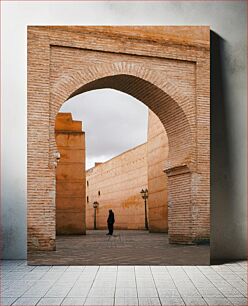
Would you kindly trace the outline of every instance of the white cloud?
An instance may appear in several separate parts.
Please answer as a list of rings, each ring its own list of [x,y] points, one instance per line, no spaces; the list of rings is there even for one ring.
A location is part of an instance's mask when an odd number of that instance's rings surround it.
[[[72,112],[74,120],[79,120],[83,122],[83,129],[86,135],[86,167],[87,169],[93,166],[95,162],[103,162],[127,150],[147,141],[148,108],[142,103],[136,99],[128,95],[118,91],[110,89],[102,89],[84,93],[72,98],[64,103],[60,111],[65,112]]]

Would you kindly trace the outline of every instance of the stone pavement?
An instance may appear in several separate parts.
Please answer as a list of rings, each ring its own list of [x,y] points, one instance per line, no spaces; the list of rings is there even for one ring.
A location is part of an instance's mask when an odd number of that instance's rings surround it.
[[[112,237],[106,235],[106,231],[100,230],[87,231],[87,235],[67,236],[56,236],[57,250],[55,251],[33,253],[28,255],[28,263],[34,265],[111,265],[209,265],[210,251],[209,245],[205,245],[197,246],[169,244],[168,239],[168,235],[164,233],[150,233],[147,231],[123,230],[115,231]]]
[[[152,305],[160,306],[167,305],[247,305],[247,262],[238,262],[230,264],[209,266],[28,266],[26,261],[2,261],[1,268],[1,305],[88,305],[109,305],[137,305],[141,306]]]

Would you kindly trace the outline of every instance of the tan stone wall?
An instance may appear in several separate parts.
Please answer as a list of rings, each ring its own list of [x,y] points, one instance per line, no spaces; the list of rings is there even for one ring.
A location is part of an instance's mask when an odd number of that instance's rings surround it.
[[[163,125],[157,116],[151,111],[149,111],[148,130],[147,153],[148,180],[149,200],[149,228],[150,232],[168,232],[168,197],[167,178],[164,172],[165,167],[169,149],[168,146],[168,139]]]
[[[56,234],[85,234],[85,135],[82,131],[82,122],[72,120],[72,116],[71,113],[58,113],[55,125],[55,134],[57,149],[60,154],[60,158],[56,170]]]
[[[106,222],[108,215],[108,210],[111,209],[115,212],[115,223],[114,227],[117,229],[145,229],[144,202],[140,194],[141,188],[147,188],[147,144],[143,144],[120,155],[87,171],[86,177],[87,183],[87,191],[88,203],[86,203],[86,223],[87,229],[92,229],[94,225],[94,210],[92,206],[93,202],[96,201],[100,204],[97,210],[97,229],[104,229],[108,226]]]
[[[92,229],[94,220],[94,211],[91,204],[95,201],[101,202],[100,208],[97,211],[97,228],[106,228],[106,219],[108,215],[108,209],[114,209],[118,214],[118,219],[117,228],[126,229],[144,229],[144,203],[139,193],[142,188],[148,187],[149,195],[147,209],[150,232],[168,232],[168,201],[167,178],[164,170],[166,163],[166,158],[168,155],[168,139],[164,127],[158,117],[151,111],[149,111],[148,130],[148,142],[141,147],[134,148],[104,163],[96,163],[94,168],[87,171],[87,211],[86,218],[87,228]],[[141,168],[136,162],[142,158],[143,164]],[[113,176],[117,184],[113,183]],[[113,186],[108,191],[108,186]],[[143,183],[139,184],[142,178]],[[108,174],[110,170],[112,175]],[[100,196],[97,194],[100,190]],[[144,170],[147,166],[147,171]]]
[[[54,132],[56,116],[63,103],[69,98],[83,92],[100,88],[111,88],[130,94],[144,103],[159,117],[167,133],[169,145],[169,152],[165,170],[168,177],[169,227],[169,235],[172,242],[191,243],[209,237],[210,231],[210,78],[210,32],[209,27],[69,27],[30,26],[28,30],[28,174],[27,184],[28,194],[28,249],[55,250],[55,171],[54,166],[56,147]],[[182,192],[188,191],[184,198],[178,198],[180,181],[184,181]],[[189,213],[185,215],[184,222],[177,218],[187,208]]]

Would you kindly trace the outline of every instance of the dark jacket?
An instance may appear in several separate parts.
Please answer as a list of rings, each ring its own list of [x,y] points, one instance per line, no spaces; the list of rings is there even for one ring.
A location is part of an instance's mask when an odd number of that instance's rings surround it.
[[[112,224],[116,223],[115,222],[114,213],[112,212],[110,212],[107,220],[107,223]]]

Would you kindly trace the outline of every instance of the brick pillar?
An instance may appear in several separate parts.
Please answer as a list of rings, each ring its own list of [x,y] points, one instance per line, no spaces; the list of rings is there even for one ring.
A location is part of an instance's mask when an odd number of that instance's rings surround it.
[[[168,178],[168,225],[169,241],[170,243],[189,244],[193,243],[194,237],[193,239],[192,225],[193,227],[192,212],[192,188],[191,184],[192,178],[192,173],[186,165],[175,167],[164,170]]]
[[[164,170],[168,178],[168,227],[169,241],[170,243],[185,244],[192,244],[209,242],[209,234],[207,226],[209,222],[208,216],[209,202],[202,203],[202,198],[201,187],[204,176],[189,169],[187,165],[182,165]],[[203,218],[205,222],[200,223],[198,219]],[[204,213],[202,207],[206,209]],[[201,205],[199,208],[199,202]]]
[[[82,122],[73,120],[71,113],[58,113],[56,117],[55,133],[57,148],[60,153],[60,160],[58,163],[56,170],[56,235],[82,234],[86,234],[85,209],[85,191],[86,187],[85,180],[86,176],[85,169],[85,134],[82,130]]]

